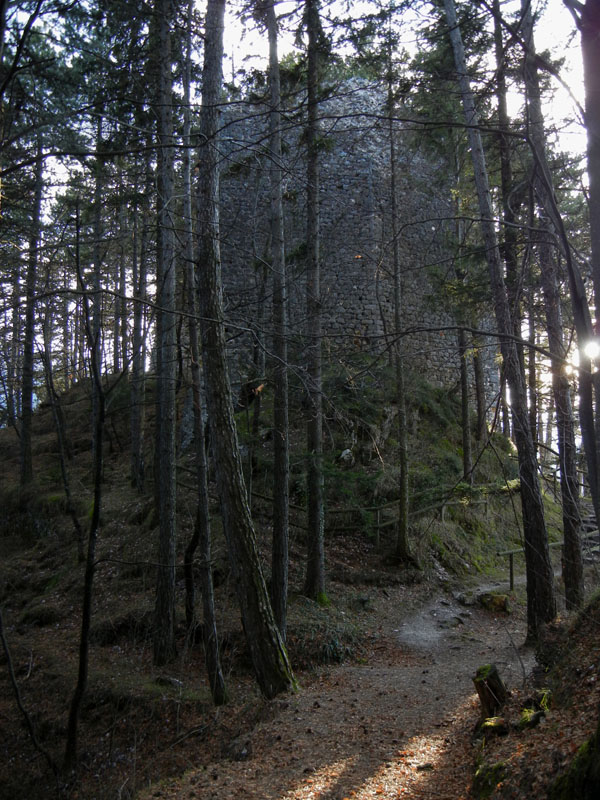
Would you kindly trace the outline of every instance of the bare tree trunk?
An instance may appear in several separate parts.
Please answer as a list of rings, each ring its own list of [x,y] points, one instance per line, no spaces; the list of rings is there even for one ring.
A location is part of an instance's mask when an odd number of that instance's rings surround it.
[[[86,309],[82,306],[82,317],[81,324],[82,328],[80,344],[82,351],[90,347],[88,328],[91,324],[92,343],[94,352],[93,356],[101,376],[103,369],[103,333],[102,324],[103,310],[102,287],[102,272],[103,252],[102,248],[103,230],[103,224],[102,213],[105,176],[104,163],[102,152],[103,118],[101,110],[96,123],[96,152],[94,160],[93,225],[93,249],[92,296],[92,301],[89,320],[85,317]],[[97,418],[99,411],[97,404],[99,400],[97,393],[92,391],[92,399],[93,419]],[[93,460],[95,463],[95,440],[92,436],[92,446]],[[82,282],[79,274],[82,291],[87,291],[87,287]],[[90,377],[94,379],[90,369]]]
[[[77,682],[71,702],[68,721],[64,763],[65,770],[70,769],[76,764],[79,714],[83,698],[87,685],[89,666],[89,640],[92,610],[93,587],[96,565],[95,553],[98,533],[100,525],[100,515],[102,496],[103,436],[105,414],[105,397],[103,392],[97,346],[98,336],[94,326],[93,314],[90,310],[79,255],[80,222],[79,209],[77,205],[76,234],[76,262],[79,283],[83,291],[84,315],[87,341],[90,354],[90,361],[95,399],[93,406],[93,446],[94,494],[92,514],[89,532],[85,568]]]
[[[458,332],[458,347],[460,362],[461,408],[462,439],[463,455],[463,480],[469,484],[473,484],[473,465],[471,435],[470,412],[469,389],[467,355],[467,344],[465,330],[461,327]]]
[[[62,333],[63,343],[61,355],[64,391],[67,391],[72,384],[74,371],[72,342],[73,340],[71,323],[72,319],[72,314],[68,311],[73,300],[66,291],[61,301],[62,323]],[[66,265],[62,272],[63,286],[69,287],[69,277]]]
[[[457,334],[461,396],[461,416],[463,463],[463,480],[469,484],[473,484],[473,463],[470,418],[470,407],[468,369],[468,354],[466,333],[464,327],[459,327]],[[455,181],[456,195],[454,203],[455,207],[457,247],[461,248],[464,241],[464,225],[461,217],[460,184],[461,161],[457,145],[454,149],[455,159]],[[458,263],[454,266],[457,279],[464,283],[465,271]],[[464,324],[464,312],[458,307],[456,314],[458,324]]]
[[[475,379],[475,386],[477,415],[476,438],[478,442],[485,444],[488,434],[486,415],[485,375],[481,350],[481,344],[480,340],[477,336],[473,342],[473,367]]]
[[[319,0],[305,0],[305,12],[308,41],[307,95],[308,120],[306,133],[307,145],[307,235],[308,257],[306,294],[307,308],[307,377],[310,415],[307,426],[307,449],[308,453],[307,476],[307,560],[304,590],[307,596],[326,603],[325,584],[324,534],[324,485],[322,461],[323,428],[322,367],[321,359],[322,333],[320,279],[319,146],[318,94],[319,84],[319,37],[320,31]]]
[[[158,46],[157,129],[157,255],[159,282],[157,289],[160,321],[160,338],[158,345],[160,356],[160,370],[157,376],[160,423],[158,442],[158,496],[159,528],[158,559],[153,644],[155,665],[165,665],[176,655],[175,637],[175,553],[176,531],[176,420],[175,412],[176,360],[176,319],[175,308],[176,264],[174,256],[172,207],[173,199],[173,146],[171,47],[170,26],[174,10],[172,0],[156,0],[155,7]]]
[[[230,560],[240,607],[246,640],[260,689],[269,698],[296,685],[285,647],[274,618],[260,563],[255,532],[248,505],[234,419],[232,393],[227,370],[219,238],[219,183],[218,118],[221,99],[223,43],[225,0],[208,0],[207,7],[200,129],[202,142],[198,164],[198,232],[200,243],[197,264],[199,287],[202,347],[207,395],[207,406],[212,446],[215,458],[215,472]]]
[[[396,386],[396,399],[398,410],[398,455],[399,477],[399,497],[398,518],[396,530],[395,557],[401,563],[407,564],[414,562],[410,551],[409,532],[409,484],[408,439],[404,369],[403,346],[401,335],[403,290],[399,246],[397,196],[397,163],[393,121],[394,111],[394,96],[392,78],[392,56],[390,43],[388,47],[388,122],[390,181],[390,200],[394,293],[394,326],[395,330],[394,353],[394,362]]]
[[[49,401],[51,407],[57,434],[60,467],[66,503],[66,512],[70,515],[74,525],[77,550],[78,563],[82,564],[85,560],[84,543],[84,534],[75,509],[72,498],[71,485],[67,465],[68,451],[63,414],[58,395],[55,389],[53,374],[51,345],[50,324],[49,314],[46,310],[43,325],[43,335],[44,345],[43,356],[46,387]]]
[[[565,4],[573,13],[580,31],[584,76],[585,98],[585,124],[587,132],[587,169],[589,181],[588,198],[590,225],[592,274],[594,290],[596,320],[600,321],[600,105],[598,101],[600,94],[600,0],[585,0],[581,2],[574,0],[563,0]]]
[[[581,543],[581,518],[578,497],[577,456],[574,425],[569,382],[562,367],[566,353],[563,343],[561,305],[558,272],[556,268],[556,258],[549,245],[548,236],[542,231],[542,239],[539,246],[549,345],[550,352],[558,357],[552,363],[552,389],[556,412],[563,522],[563,573],[567,609],[582,607],[584,596],[583,562]]]
[[[200,351],[198,338],[192,215],[191,142],[191,118],[190,95],[191,80],[193,0],[188,0],[187,16],[186,55],[183,69],[184,81],[184,136],[183,175],[185,248],[184,255],[188,286],[188,321],[191,357],[192,388],[194,403],[194,438],[198,491],[198,503],[196,521],[193,535],[185,551],[184,566],[186,589],[186,620],[189,631],[193,632],[195,625],[195,599],[193,563],[195,553],[199,546],[199,563],[200,581],[203,610],[203,638],[207,673],[212,697],[215,704],[220,705],[226,702],[227,696],[220,658],[214,598],[211,555],[211,536],[208,485],[208,474],[204,438],[201,382]]]
[[[502,424],[502,431],[505,437],[510,438],[512,431],[512,426],[510,416],[510,411],[507,398],[507,381],[504,368],[502,365],[500,372],[500,392]]]
[[[553,395],[551,395],[548,401],[546,412],[546,418],[545,437],[544,441],[546,450],[549,454],[552,447],[553,433],[554,401]],[[569,398],[571,401],[571,396],[569,391]]]
[[[118,228],[119,254],[115,268],[115,287],[114,324],[113,367],[116,375],[121,371],[128,372],[127,324],[128,314],[126,295],[126,259],[128,234],[126,204],[122,193],[119,198]],[[124,179],[120,175],[120,183]]]
[[[269,45],[270,112],[269,116],[270,140],[271,265],[273,274],[273,323],[274,437],[274,452],[272,574],[271,594],[275,619],[282,637],[285,642],[287,627],[288,562],[289,524],[289,429],[288,406],[287,339],[287,296],[282,193],[283,170],[281,164],[282,155],[280,106],[281,102],[278,51],[278,25],[274,3],[268,5],[266,13]]]
[[[580,537],[581,523],[577,491],[576,452],[575,436],[568,380],[564,374],[562,366],[566,354],[563,342],[561,305],[557,262],[550,243],[553,237],[551,222],[546,216],[539,238],[540,265],[546,312],[546,319],[550,351],[556,358],[552,364],[552,385],[557,418],[558,442],[560,465],[564,536],[563,555],[563,574],[565,586],[567,608],[576,608],[582,605],[584,597],[583,564]],[[522,14],[523,36],[527,46],[524,63],[527,120],[529,135],[539,156],[545,158],[545,135],[534,41],[533,36],[533,20],[529,0],[522,0]],[[536,164],[534,176],[534,185],[540,204],[544,203],[546,188],[541,182]]]
[[[7,415],[8,421],[20,435],[19,427],[17,421],[20,414],[20,393],[17,389],[17,378],[19,371],[18,367],[20,356],[19,342],[21,338],[21,317],[20,313],[21,301],[21,272],[19,260],[14,268],[11,291],[11,334],[6,378],[7,388]]]
[[[132,358],[130,391],[131,403],[131,435],[130,476],[131,482],[138,492],[142,492],[144,488],[144,439],[145,393],[144,334],[144,325],[146,292],[147,258],[147,210],[144,203],[141,210],[135,207],[133,225],[132,269],[133,305]],[[142,230],[140,239],[140,216]]]
[[[500,0],[493,0],[494,18],[494,35],[496,66],[496,92],[498,103],[498,120],[499,124],[498,145],[500,160],[500,171],[503,220],[501,250],[506,267],[506,287],[515,336],[520,338],[522,314],[521,309],[521,281],[519,275],[517,244],[517,228],[515,224],[519,202],[514,192],[509,132],[511,127],[508,113],[506,75],[508,66],[504,51],[500,11]],[[522,346],[518,345],[519,357],[523,360]]]
[[[538,401],[537,392],[538,388],[535,340],[536,335],[535,326],[534,303],[534,292],[532,288],[529,295],[528,320],[528,335],[529,341],[527,366],[528,370],[528,385],[529,407],[530,427],[536,452],[539,456],[537,423],[538,415]]]
[[[526,565],[528,638],[537,638],[541,626],[556,617],[556,605],[552,567],[550,559],[542,498],[538,479],[536,458],[529,423],[525,382],[519,357],[512,336],[514,331],[503,274],[503,270],[494,223],[485,158],[472,91],[467,73],[462,39],[456,16],[454,0],[444,0],[444,4],[459,82],[472,157],[481,218],[481,226],[490,276],[497,328],[500,335],[502,359],[511,393],[514,434],[518,454]]]
[[[31,431],[33,412],[34,350],[35,318],[35,298],[41,230],[41,209],[43,186],[43,175],[44,161],[42,155],[41,143],[38,142],[33,206],[25,288],[26,292],[21,399],[20,458],[20,482],[23,487],[32,482],[33,476]]]
[[[143,492],[145,484],[145,437],[144,432],[146,401],[146,369],[147,311],[147,285],[150,230],[150,198],[152,194],[154,178],[149,158],[151,135],[149,130],[148,135],[148,152],[144,161],[144,178],[145,184],[140,205],[134,209],[133,235],[132,277],[134,300],[133,309],[132,358],[131,394],[132,409],[131,424],[131,482],[138,492]]]
[[[600,93],[600,0],[586,0],[583,4],[574,0],[562,0],[572,12],[580,29],[584,76],[585,98],[585,123],[587,131],[587,170],[589,182],[588,197],[590,228],[592,275],[594,288],[596,328],[600,323],[600,104],[598,100]],[[596,517],[600,521],[600,372],[592,373],[590,359],[584,356],[584,343],[599,334],[592,327],[584,289],[580,276],[576,276],[567,251],[567,264],[571,286],[571,293],[580,350],[580,418],[588,471],[588,480]],[[595,424],[593,407],[595,396]]]

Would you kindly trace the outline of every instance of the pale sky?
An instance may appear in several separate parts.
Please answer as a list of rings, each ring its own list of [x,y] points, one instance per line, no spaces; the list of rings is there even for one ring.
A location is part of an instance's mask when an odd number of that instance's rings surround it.
[[[550,49],[554,57],[563,56],[567,59],[561,75],[578,101],[583,104],[583,95],[580,41],[573,18],[561,0],[547,0],[546,7],[535,31],[536,47],[538,51]],[[229,0],[225,35],[225,79],[231,81],[233,69],[265,66],[268,52],[266,36],[254,31],[244,33],[240,23],[235,21],[235,14],[245,0]],[[553,80],[554,96],[545,100],[548,119],[561,127],[560,148],[574,152],[585,152],[585,132],[580,123],[576,106],[568,92]],[[301,0],[281,0],[278,5],[278,13],[288,13],[302,6]],[[294,49],[293,35],[284,33],[279,41],[280,56]],[[357,15],[372,6],[365,0],[357,0],[352,4]],[[519,9],[521,0],[506,0],[504,9]],[[414,47],[408,25],[406,47],[410,51]],[[516,97],[511,112],[516,115],[521,99]],[[534,0],[534,11],[544,4],[538,0]]]

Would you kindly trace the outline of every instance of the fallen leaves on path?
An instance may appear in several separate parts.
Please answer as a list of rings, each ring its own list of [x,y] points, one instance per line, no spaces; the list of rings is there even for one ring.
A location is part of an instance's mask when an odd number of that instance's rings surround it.
[[[462,623],[450,628],[443,623],[460,610],[441,596],[409,615],[400,628],[391,597],[383,633],[359,664],[348,664],[323,671],[291,699],[274,701],[279,712],[250,731],[251,755],[246,761],[221,761],[192,769],[185,777],[142,793],[139,800],[159,797],[180,800],[184,798],[266,800],[367,800],[374,798],[395,798],[460,800],[469,796],[475,753],[471,735],[480,709],[471,679],[484,656],[501,664],[506,678],[520,680],[520,657],[511,642],[525,639],[522,617],[510,618],[510,636],[505,631],[507,621],[475,608],[465,613]],[[426,648],[410,647],[403,642],[416,627],[420,632],[433,619],[441,635],[428,638]]]

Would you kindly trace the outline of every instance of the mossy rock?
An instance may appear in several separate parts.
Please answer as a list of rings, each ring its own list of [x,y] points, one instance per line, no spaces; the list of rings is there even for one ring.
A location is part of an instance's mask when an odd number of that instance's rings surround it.
[[[496,613],[501,612],[509,614],[511,613],[509,595],[490,592],[484,592],[479,597],[479,601],[483,608],[489,611]]]
[[[527,707],[522,709],[521,715],[519,720],[518,727],[521,730],[530,729],[537,726],[545,716],[545,711]]]
[[[497,736],[506,736],[509,732],[509,728],[505,718],[499,716],[495,716],[484,719],[480,726],[479,733],[488,736],[492,735]]]
[[[481,764],[476,771],[471,790],[472,796],[477,800],[484,800],[492,795],[495,788],[506,776],[506,765],[502,762],[498,762],[494,764]]]

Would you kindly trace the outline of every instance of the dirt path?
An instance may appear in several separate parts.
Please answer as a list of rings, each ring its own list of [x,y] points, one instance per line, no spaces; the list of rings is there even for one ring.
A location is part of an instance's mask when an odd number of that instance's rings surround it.
[[[532,653],[516,648],[524,641],[525,627],[521,614],[495,616],[474,605],[468,608],[442,593],[430,599],[421,596],[421,604],[407,613],[406,588],[387,593],[376,616],[381,628],[363,663],[331,668],[304,685],[297,696],[269,703],[266,717],[250,732],[232,742],[229,757],[194,769],[182,778],[149,788],[138,797],[182,798],[265,800],[342,800],[346,798],[443,798],[453,800],[467,796],[473,758],[470,734],[478,716],[478,705],[471,678],[480,664],[495,662],[508,687],[523,683],[523,673],[532,666]]]

